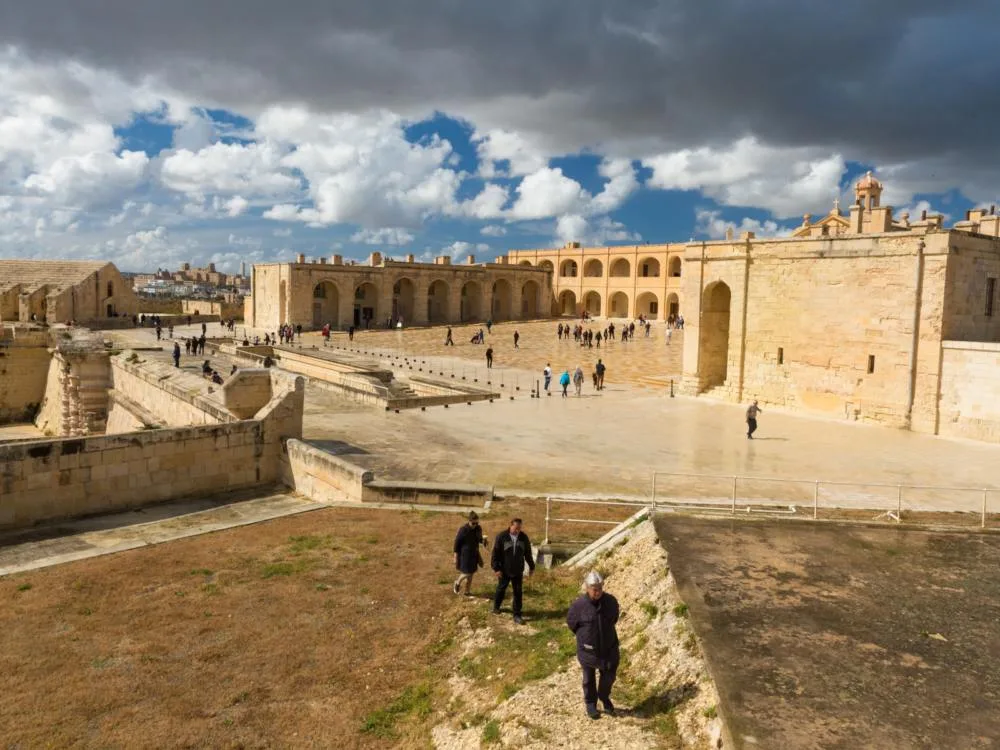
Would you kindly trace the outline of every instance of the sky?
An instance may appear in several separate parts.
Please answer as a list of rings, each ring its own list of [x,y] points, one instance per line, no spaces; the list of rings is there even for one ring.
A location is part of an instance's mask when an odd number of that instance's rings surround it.
[[[773,236],[800,225],[803,214],[824,215],[838,198],[849,205],[854,181],[871,168],[886,185],[883,202],[916,215],[925,208],[957,221],[968,208],[1000,202],[996,116],[1000,110],[1000,27],[989,22],[994,7],[984,0],[804,3],[799,0],[685,2],[681,0],[508,0],[504,3],[456,3],[452,0],[212,0],[134,0],[128,3],[35,0],[0,4],[0,258],[110,259],[126,272],[174,268],[185,262],[236,271],[241,263],[291,259],[297,254],[364,259],[370,254],[488,260],[513,249],[559,246],[569,241],[602,245],[670,242],[722,238],[728,227]]]

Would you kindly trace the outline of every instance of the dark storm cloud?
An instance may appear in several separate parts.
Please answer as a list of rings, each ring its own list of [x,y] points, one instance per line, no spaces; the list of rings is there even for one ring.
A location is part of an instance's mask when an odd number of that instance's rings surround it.
[[[279,2],[272,0],[196,0],[95,2],[35,0],[0,5],[0,40],[35,58],[72,58],[115,70],[134,81],[150,74],[182,92],[222,106],[248,111],[279,102],[300,102],[321,110],[348,110],[376,106],[411,112],[440,109],[495,126],[527,129],[567,149],[625,139],[671,147],[723,143],[748,133],[775,145],[810,145],[845,151],[850,157],[900,162],[950,150],[958,162],[980,163],[998,156],[994,122],[1000,111],[996,82],[1000,77],[1000,28],[991,20],[994,3],[986,0],[878,0],[817,3],[800,0],[739,0],[655,2],[651,0],[510,0],[500,3],[453,0],[330,0]]]

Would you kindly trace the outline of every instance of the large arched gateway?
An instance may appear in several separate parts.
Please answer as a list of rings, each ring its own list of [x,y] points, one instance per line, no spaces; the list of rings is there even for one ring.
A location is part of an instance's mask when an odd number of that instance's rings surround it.
[[[472,322],[482,320],[482,287],[477,281],[468,281],[463,286],[461,291],[460,310],[460,320],[463,322]]]
[[[317,284],[313,290],[312,328],[317,329],[329,324],[334,330],[339,324],[339,291],[337,285],[330,281],[324,281]]]
[[[643,316],[647,319],[654,320],[659,317],[659,302],[656,294],[649,292],[644,292],[637,297],[635,305],[635,317]]]
[[[592,316],[601,316],[601,295],[596,291],[591,290],[591,291],[586,292],[583,298],[583,309]]]
[[[510,282],[505,279],[499,279],[493,284],[492,293],[492,319],[495,321],[505,321],[512,319],[513,301],[513,291]]]
[[[558,303],[558,314],[566,316],[577,316],[577,305],[575,293],[570,290],[565,290],[559,294]]]
[[[428,322],[432,324],[437,324],[449,322],[449,288],[447,283],[439,279],[431,283],[428,288],[427,307],[427,314]]]
[[[521,315],[522,319],[532,319],[540,317],[539,310],[540,307],[539,302],[541,295],[541,287],[536,281],[526,281],[522,287],[521,303],[522,307]]]
[[[406,324],[414,322],[415,307],[414,303],[415,293],[415,285],[410,279],[404,277],[395,282],[393,289],[393,317],[394,321],[402,321]]]
[[[724,282],[718,281],[710,284],[704,289],[699,334],[699,361],[698,374],[702,389],[706,390],[723,384],[727,376],[731,299],[731,290]]]
[[[378,288],[372,282],[364,282],[356,287],[354,295],[354,318],[353,323],[355,327],[369,328],[376,325],[379,318],[378,301]]]

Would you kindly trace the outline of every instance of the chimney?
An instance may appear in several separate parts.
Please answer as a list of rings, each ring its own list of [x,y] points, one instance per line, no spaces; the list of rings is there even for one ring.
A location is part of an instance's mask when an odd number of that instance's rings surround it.
[[[412,254],[407,254],[406,257],[406,263],[413,263],[415,262],[414,258],[416,257]]]
[[[306,261],[305,255],[303,253],[299,253],[296,258],[296,262],[300,264],[304,264]]]
[[[470,253],[467,257],[467,261],[466,261],[468,265],[472,265],[475,264],[475,256],[471,254]]]
[[[318,261],[319,264],[321,264],[325,265],[326,263],[326,258],[324,257],[320,257]]]
[[[926,221],[927,219],[927,211],[926,209],[921,211],[921,221]]]
[[[382,257],[381,253],[377,252],[372,252],[369,257],[369,266],[375,267],[381,265],[382,261]]]
[[[435,264],[440,265],[451,265],[451,257],[448,255],[443,255],[435,258]]]
[[[343,259],[342,255],[333,255],[331,259],[331,264],[339,266],[339,265],[343,265]]]

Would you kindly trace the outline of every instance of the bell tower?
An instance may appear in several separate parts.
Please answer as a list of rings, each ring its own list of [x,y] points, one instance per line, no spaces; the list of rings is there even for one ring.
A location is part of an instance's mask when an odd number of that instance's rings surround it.
[[[880,198],[883,190],[883,186],[873,175],[870,170],[856,184],[855,188],[856,204],[862,206],[865,210],[870,211],[880,206]]]

